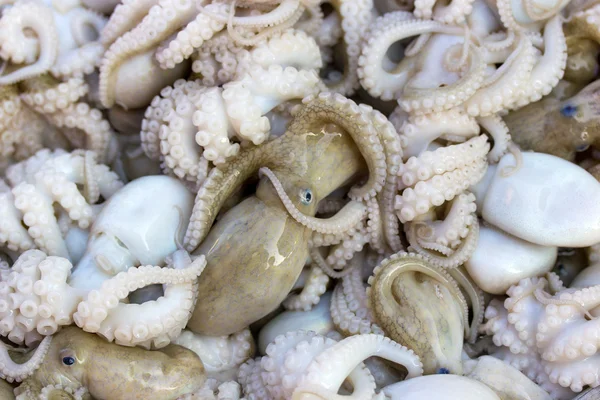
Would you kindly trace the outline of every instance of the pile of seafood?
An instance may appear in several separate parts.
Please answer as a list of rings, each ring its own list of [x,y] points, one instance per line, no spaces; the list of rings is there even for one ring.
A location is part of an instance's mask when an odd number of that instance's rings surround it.
[[[590,0],[0,0],[0,378],[0,399],[40,400],[336,400],[559,400],[600,399],[600,306],[600,150],[600,9],[600,1]]]

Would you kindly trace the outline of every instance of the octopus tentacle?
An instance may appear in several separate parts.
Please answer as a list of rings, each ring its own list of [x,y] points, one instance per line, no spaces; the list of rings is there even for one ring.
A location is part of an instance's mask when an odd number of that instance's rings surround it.
[[[225,202],[241,184],[252,176],[261,166],[265,165],[268,158],[269,150],[273,151],[271,142],[267,142],[264,146],[249,149],[244,153],[244,157],[239,156],[233,159],[221,169],[213,168],[197,193],[189,224],[184,237],[184,246],[190,253],[204,240],[221,207]]]
[[[444,256],[440,256],[428,250],[420,245],[415,230],[415,223],[407,224],[406,229],[407,238],[413,251],[423,256],[434,265],[443,268],[452,269],[466,262],[472,255],[476,248],[479,235],[479,225],[478,220],[474,218],[468,234],[463,240],[458,248],[449,253]],[[442,252],[444,250],[433,246],[433,250]]]
[[[434,206],[439,206],[450,200],[473,184],[479,181],[487,169],[487,162],[485,158],[489,149],[486,136],[478,136],[465,143],[438,149],[433,152],[426,152],[417,158],[413,156],[403,165],[399,169],[401,195],[396,195],[395,206],[401,222],[411,221],[418,216],[426,213]],[[449,157],[443,164],[434,164],[439,157]]]
[[[151,7],[147,15],[139,25],[116,40],[109,48],[105,54],[100,67],[100,79],[99,92],[100,100],[105,107],[110,107],[114,104],[116,80],[114,76],[119,66],[132,56],[144,53],[156,46],[189,20],[196,12],[193,0],[178,1],[174,0],[159,0],[158,4]]]
[[[14,205],[14,197],[8,186],[2,181],[0,181],[0,218],[3,222],[0,228],[0,245],[5,246],[12,251],[22,252],[34,247],[34,242],[21,222],[22,218],[22,214]]]
[[[88,203],[77,187],[86,183],[84,153],[78,152],[71,154],[60,151],[51,152],[47,151],[40,151],[34,157],[11,167],[6,173],[13,185],[14,207],[20,212],[16,213],[9,206],[5,211],[11,214],[10,220],[14,221],[15,217],[21,219],[28,228],[28,232],[37,246],[51,255],[69,256],[66,245],[55,215],[54,203],[59,204],[61,209],[67,212],[69,221],[76,221],[80,228],[85,229],[92,223],[93,217],[92,203]],[[116,192],[122,185],[116,175],[103,165],[93,165],[92,173],[96,178],[98,192],[106,199]],[[18,242],[23,230],[10,231]],[[3,200],[11,200],[6,195]]]
[[[59,50],[59,41],[52,9],[40,3],[23,1],[17,3],[4,11],[0,20],[0,57],[5,60],[20,64],[25,62],[29,64],[10,73],[0,77],[0,85],[6,85],[30,78],[45,72],[51,68],[57,58]],[[31,30],[37,34],[37,40],[29,38],[24,34],[25,30]],[[38,54],[38,45],[40,50]]]
[[[241,365],[241,366],[238,372],[237,380],[242,387],[244,393],[248,396],[252,396],[258,400],[266,400],[271,397],[261,376],[263,372],[260,359],[251,359]]]
[[[474,0],[452,0],[449,5],[444,6],[438,3],[433,10],[433,19],[448,24],[454,24],[461,23],[465,18],[468,15],[472,12]],[[415,16],[417,11],[415,8]]]
[[[337,213],[333,216],[326,219],[307,216],[301,213],[295,206],[285,191],[279,180],[271,170],[267,167],[260,167],[259,174],[265,175],[271,182],[275,188],[279,197],[287,210],[296,221],[310,229],[319,233],[330,234],[346,232],[358,224],[366,214],[366,208],[364,204],[360,202],[353,201],[347,204]]]
[[[437,175],[430,179],[418,182],[414,188],[408,188],[403,191],[401,195],[396,196],[395,208],[398,216],[401,222],[411,221],[418,216],[424,214],[429,211],[432,207],[441,205],[445,201],[449,201],[457,195],[479,181],[484,175],[487,168],[487,162],[483,159],[479,159],[463,168],[447,172],[441,175]]]
[[[280,65],[284,68],[290,66],[300,70],[306,70],[319,69],[323,66],[319,48],[315,39],[309,36],[305,32],[295,29],[289,29],[255,46],[249,53],[252,63],[267,69],[271,65]]]
[[[403,151],[403,157],[407,159],[414,156],[420,156],[435,139],[442,138],[455,142],[461,142],[480,134],[480,127],[476,120],[458,108],[428,115],[410,115],[407,121],[404,121],[398,130],[400,134],[400,140]]]
[[[360,77],[363,88],[368,91],[371,96],[378,97],[384,100],[401,99],[402,92],[410,77],[408,68],[398,68],[394,71],[387,72],[383,65],[388,63],[386,54],[390,46],[398,41],[412,36],[423,35],[430,33],[443,33],[451,35],[462,35],[462,28],[448,26],[435,21],[415,20],[411,13],[401,11],[382,15],[374,22],[363,47],[359,63],[358,73]]]
[[[341,18],[341,25],[343,33],[343,41],[346,57],[343,75],[332,79],[327,84],[329,90],[348,96],[352,94],[360,85],[357,69],[359,65],[360,47],[364,37],[372,20],[373,0],[335,0],[331,3],[337,11]]]
[[[47,75],[28,80],[24,83],[25,91],[21,96],[24,102],[38,112],[46,116],[48,120],[58,127],[76,128],[86,136],[85,147],[95,152],[104,160],[108,157],[108,152],[110,141],[114,133],[108,121],[104,119],[100,110],[91,107],[86,103],[77,101],[87,93],[89,88],[81,78],[71,78],[67,82],[61,83]]]
[[[412,78],[405,84],[402,100],[398,101],[400,105],[406,112],[425,113],[431,110],[437,112],[450,109],[459,105],[476,94],[484,78],[485,69],[486,65],[478,48],[472,44],[468,44],[470,50],[465,68],[465,71],[457,81],[449,85],[433,89],[429,88],[422,88],[414,86]],[[451,47],[448,51],[452,51]]]
[[[330,250],[326,260],[328,264],[338,269],[344,267],[353,257],[355,253],[362,251],[365,244],[369,243],[370,239],[370,235],[363,226],[357,229],[356,227],[352,228],[347,232],[343,234],[344,238],[338,244],[334,245]],[[360,224],[361,226],[364,222],[362,220]]]
[[[227,25],[227,31],[229,35],[237,44],[245,46],[253,46],[265,40],[269,37],[294,26],[300,19],[304,12],[304,7],[299,6],[291,16],[280,23],[276,25],[262,28],[257,34],[251,35],[248,34],[249,29],[245,27],[240,27],[243,33],[240,33],[234,26],[233,17],[228,20]],[[232,8],[233,10],[233,3]]]
[[[123,0],[113,11],[109,20],[103,29],[100,36],[100,40],[103,45],[107,47],[109,46],[121,36],[135,27],[138,21],[142,20],[151,8],[158,3],[158,0]]]
[[[511,106],[519,96],[521,96],[528,86],[528,80],[535,63],[535,50],[533,44],[527,35],[519,34],[519,39],[517,47],[506,62],[495,72],[493,76],[485,81],[480,89],[464,103],[464,107],[469,115],[474,116],[488,116]]]
[[[494,141],[494,145],[492,149],[488,154],[488,160],[492,163],[497,163],[503,155],[507,153],[512,139],[507,126],[501,117],[495,114],[477,118],[478,123],[491,135]]]
[[[205,13],[199,13],[194,20],[188,23],[183,29],[178,32],[176,37],[167,43],[163,44],[157,51],[155,56],[161,68],[166,69],[174,68],[175,66],[191,56],[195,49],[199,48],[216,34],[224,29],[226,22],[219,21],[211,17]],[[206,9],[210,9],[212,13],[219,15],[226,13],[227,8],[226,4],[213,3],[203,7]]]
[[[349,397],[337,395],[337,391],[347,376],[352,382],[355,390],[350,398],[357,399],[372,398],[375,394],[375,383],[372,376],[364,377],[359,382],[360,376],[352,376],[365,359],[371,356],[376,356],[403,366],[408,370],[407,379],[423,375],[423,365],[414,351],[393,341],[389,338],[382,335],[368,334],[366,335],[352,336],[326,349],[314,358],[308,366],[302,377],[298,386],[294,391],[294,396],[308,393],[319,396],[324,399],[332,399],[341,400]]]
[[[133,267],[104,282],[99,290],[92,290],[85,301],[78,304],[77,312],[73,314],[73,321],[84,330],[100,334],[108,340],[123,345],[140,345],[146,347],[153,346],[157,348],[166,346],[173,338],[177,337],[187,323],[195,304],[196,280],[207,264],[203,255],[192,261],[187,253],[173,255],[175,269],[162,268],[155,266]],[[152,284],[160,283],[167,285],[163,295],[155,301],[150,301],[140,305],[120,303],[130,292]]]
[[[142,123],[142,145],[147,155],[154,159],[163,159],[162,169],[173,173],[178,177],[186,179],[196,185],[201,184],[205,177],[205,171],[201,167],[201,160],[205,156],[195,151],[197,131],[197,127],[193,124],[194,114],[198,112],[196,105],[202,95],[211,96],[211,92],[200,87],[197,82],[187,82],[183,80],[177,80],[172,87],[164,88],[159,96],[155,98],[145,114],[145,118]],[[160,153],[156,157],[154,148],[158,148]],[[207,144],[205,148],[210,148]]]
[[[394,201],[397,190],[397,179],[398,169],[402,162],[403,152],[400,138],[391,123],[380,113],[374,111],[376,124],[380,126],[379,130],[386,159],[387,174],[382,191],[378,196],[377,203],[381,215],[377,215],[377,211],[372,211],[375,215],[369,217],[370,228],[367,229],[371,235],[371,244],[377,251],[381,251],[385,248],[383,238],[378,240],[383,243],[377,243],[379,235],[379,225],[381,225],[383,235],[388,246],[395,252],[399,251],[403,248],[399,233],[400,229],[398,220],[395,214],[394,205]],[[375,222],[380,218],[380,223]]]
[[[104,52],[104,47],[98,42],[91,42],[84,45],[63,55],[60,55],[49,71],[53,76],[58,78],[79,77],[93,73]]]
[[[321,296],[326,292],[328,283],[330,279],[317,265],[311,265],[308,277],[302,291],[298,294],[291,294],[282,303],[285,309],[297,311],[310,311],[314,305],[318,304]]]
[[[309,248],[309,253],[313,262],[328,276],[331,278],[336,279],[343,277],[350,273],[351,268],[347,268],[341,271],[334,270],[332,266],[328,263],[320,252],[318,247],[314,246]]]
[[[51,337],[46,337],[41,341],[32,357],[26,362],[22,364],[17,364],[10,358],[7,347],[4,343],[0,343],[0,376],[10,382],[20,382],[30,376],[39,368],[45,357],[50,347],[52,339]]]
[[[521,107],[531,102],[539,101],[544,96],[550,93],[562,78],[566,67],[567,59],[567,47],[565,35],[562,28],[562,17],[557,15],[547,22],[544,29],[544,55],[539,59],[531,72],[530,81],[535,83],[528,86],[529,90],[526,96],[520,97],[514,104],[514,108]]]
[[[331,317],[338,331],[346,336],[371,333],[383,335],[383,332],[379,326],[373,322],[373,318],[367,306],[367,302],[366,287],[363,283],[360,265],[353,261],[354,266],[350,267],[350,273],[344,276],[340,282],[336,285],[332,296],[330,308]]]
[[[74,400],[84,400],[89,397],[89,393],[86,387],[80,387],[76,389],[59,384],[51,385],[44,386],[40,392],[39,396],[39,400],[52,400],[58,398],[66,398]]]
[[[2,281],[0,285],[0,334],[7,336],[9,340],[18,344],[29,343],[38,339],[43,335],[47,336],[56,332],[59,324],[63,325],[71,323],[70,315],[76,304],[70,299],[78,297],[71,294],[65,284],[72,264],[63,258],[49,257],[39,250],[28,250],[19,257],[11,270],[3,271]]]
[[[263,116],[277,105],[289,100],[302,98],[314,94],[320,90],[320,81],[315,71],[311,70],[298,70],[292,67],[283,68],[279,65],[271,65],[267,70],[260,67],[253,68],[240,80],[228,83],[224,86],[222,95],[230,122],[236,131],[243,139],[251,141],[255,144],[260,144],[268,138],[270,126],[267,118]]]
[[[449,209],[444,221],[414,221],[417,244],[426,249],[431,249],[434,244],[440,245],[454,249],[460,244],[461,240],[468,235],[469,229],[473,222],[475,209],[475,197],[472,193],[466,192],[456,197],[450,204]]]
[[[288,131],[298,134],[315,131],[317,126],[323,122],[332,122],[345,129],[356,143],[367,163],[370,174],[367,182],[361,187],[353,187],[348,195],[355,200],[367,200],[380,192],[385,182],[386,172],[386,164],[380,137],[382,136],[373,126],[379,118],[375,115],[375,120],[371,108],[363,105],[359,106],[352,101],[338,94],[326,93],[321,93],[317,96],[309,96],[303,100],[304,106],[296,113],[294,120],[288,125]]]
[[[199,356],[209,377],[213,376],[218,377],[224,373],[227,374],[237,369],[240,365],[248,360],[254,352],[255,344],[249,329],[245,329],[241,331],[228,336],[212,337],[197,334],[188,330],[185,330],[171,342],[182,346],[191,350]]]
[[[455,280],[446,272],[428,263],[425,258],[417,254],[401,252],[393,255],[381,262],[369,279],[369,287],[367,288],[368,304],[376,322],[380,325],[390,338],[398,342],[407,343],[423,360],[425,373],[433,373],[440,367],[460,373],[462,366],[460,359],[463,341],[463,331],[468,324],[467,303]],[[403,288],[416,296],[420,291],[435,291],[435,296],[423,304],[417,299],[408,300]],[[429,329],[422,325],[421,320],[414,320],[421,313],[425,313],[427,319],[431,319],[435,325],[444,324],[444,333],[434,328]],[[415,273],[420,273],[438,283],[429,285],[418,284],[418,291],[413,291]],[[403,280],[401,276],[409,272],[408,278]],[[435,332],[440,334],[433,337],[428,336]],[[439,308],[444,303],[444,312]],[[425,299],[419,295],[419,299]]]
[[[471,301],[471,307],[473,311],[471,325],[465,325],[465,335],[468,342],[472,344],[476,342],[482,322],[483,322],[485,310],[485,304],[483,291],[475,284],[469,276],[468,273],[461,268],[449,269],[449,273],[456,281],[462,290],[466,293],[466,297]]]

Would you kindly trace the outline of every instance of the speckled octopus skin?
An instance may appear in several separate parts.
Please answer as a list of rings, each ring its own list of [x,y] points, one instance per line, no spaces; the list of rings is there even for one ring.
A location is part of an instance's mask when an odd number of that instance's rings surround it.
[[[326,233],[340,233],[352,227],[348,223],[366,212],[359,200],[376,196],[385,183],[386,173],[383,152],[375,152],[373,146],[381,147],[380,132],[390,127],[367,107],[359,106],[339,95],[322,94],[304,100],[306,104],[298,110],[285,135],[261,146],[241,153],[225,167],[213,169],[208,178],[198,192],[184,244],[189,250],[206,255],[208,265],[200,282],[198,304],[188,326],[193,331],[204,334],[219,335],[233,333],[270,312],[284,299],[299,275],[306,259],[308,241],[311,231]],[[345,183],[364,167],[363,156],[370,172],[366,185],[350,189],[350,197],[355,199],[330,219],[314,218],[318,202],[334,190]],[[209,232],[210,226],[222,204],[237,187],[262,167],[266,167],[265,176],[260,182],[255,196],[250,197],[226,213]],[[244,252],[235,251],[224,237],[231,237]],[[362,147],[362,156],[352,141]],[[286,154],[295,154],[290,159]]]
[[[200,388],[206,379],[203,364],[195,353],[178,345],[174,345],[155,351],[119,346],[105,341],[96,335],[86,333],[75,327],[67,327],[50,339],[47,353],[38,362],[37,368],[29,372],[27,377],[16,391],[20,400],[37,400],[45,387],[56,387],[58,392],[85,388],[93,398],[100,399],[129,400],[156,398],[167,400],[174,400],[181,396],[195,391]],[[4,360],[10,359],[6,349],[1,350]],[[16,368],[18,364],[12,362]]]

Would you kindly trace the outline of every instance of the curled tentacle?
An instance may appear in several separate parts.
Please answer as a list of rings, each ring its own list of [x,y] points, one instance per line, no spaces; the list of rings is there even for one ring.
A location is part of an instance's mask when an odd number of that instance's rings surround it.
[[[459,373],[463,370],[460,358],[465,328],[468,324],[467,303],[455,280],[443,270],[435,267],[427,262],[425,258],[415,254],[398,253],[383,261],[375,270],[373,276],[369,278],[369,288],[367,289],[368,303],[375,320],[392,339],[410,346],[423,359],[425,373],[435,373],[440,368],[445,368],[451,372]],[[423,283],[417,282],[424,279]]]
[[[314,305],[318,304],[322,295],[326,292],[327,286],[330,279],[317,265],[311,265],[308,277],[306,278],[306,282],[302,290],[299,294],[290,294],[282,304],[287,310],[302,311],[310,311]]]
[[[426,213],[434,206],[439,206],[453,198],[483,177],[487,168],[487,162],[486,157],[489,150],[489,144],[485,136],[478,136],[464,143],[440,148],[432,152],[427,151],[418,157],[412,157],[398,169],[400,195],[396,196],[395,207],[401,222],[412,221],[417,217]]]
[[[346,336],[371,333],[383,335],[383,332],[379,326],[373,322],[373,318],[367,306],[367,302],[366,287],[363,283],[361,269],[359,265],[354,265],[351,269],[350,273],[342,277],[333,292],[330,308],[331,316],[337,330]]]
[[[196,280],[207,264],[203,255],[192,261],[187,253],[179,255],[175,253],[174,257],[175,269],[162,268],[155,266],[133,267],[104,282],[100,290],[94,290],[89,293],[86,300],[78,304],[77,311],[73,316],[75,323],[87,332],[98,333],[110,341],[114,341],[118,344],[131,346],[136,345],[160,348],[165,346],[180,333],[187,323],[195,304]],[[159,283],[167,285],[163,296],[155,301],[146,302],[140,305],[119,303],[133,291],[149,285]],[[139,281],[140,276],[145,278]]]
[[[301,398],[303,393],[317,394],[323,398],[341,400],[346,398],[353,399],[359,399],[370,398],[375,395],[375,383],[367,381],[374,379],[371,377],[362,377],[355,372],[362,361],[371,356],[376,356],[401,365],[408,370],[407,379],[423,375],[423,365],[417,355],[411,350],[397,343],[382,335],[369,334],[349,337],[322,352],[311,361],[299,382],[298,386],[294,391],[293,399]],[[351,396],[343,396],[336,394],[346,377],[353,383],[354,391]]]
[[[10,357],[7,347],[4,343],[0,343],[0,361],[1,365],[0,370],[0,377],[11,382],[15,381],[19,383],[34,373],[41,365],[50,347],[53,338],[49,336],[43,339],[35,350],[34,353],[30,359],[24,363],[20,364],[14,362]]]
[[[446,252],[444,247],[431,246],[431,249],[424,248],[419,243],[415,229],[418,225],[414,223],[408,224],[406,228],[407,237],[412,249],[424,257],[434,265],[442,268],[453,269],[467,261],[471,256],[475,250],[479,234],[479,223],[477,218],[473,217],[473,221],[467,235],[462,241],[458,248],[452,251]],[[441,256],[433,252],[433,250],[443,254]]]
[[[315,131],[318,125],[324,122],[332,122],[345,129],[355,142],[366,160],[370,173],[368,181],[361,187],[353,187],[348,195],[353,199],[358,200],[366,200],[376,195],[382,188],[385,182],[386,172],[386,164],[380,137],[379,129],[385,129],[390,122],[379,119],[378,113],[373,114],[371,108],[363,105],[359,106],[351,100],[337,94],[327,93],[322,93],[317,96],[309,96],[303,100],[304,106],[294,116],[294,120],[288,125],[288,131],[297,134]]]
[[[41,3],[28,1],[20,1],[4,11],[0,20],[0,57],[9,62],[17,64],[27,63],[28,65],[6,75],[0,76],[0,85],[10,84],[36,76],[49,70],[56,60],[59,50],[59,43],[54,16],[51,8]],[[28,30],[35,32],[37,40],[29,37],[24,33]]]

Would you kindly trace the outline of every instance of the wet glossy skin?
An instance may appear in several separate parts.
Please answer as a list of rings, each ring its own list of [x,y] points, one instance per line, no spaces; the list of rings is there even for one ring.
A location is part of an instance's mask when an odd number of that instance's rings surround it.
[[[130,400],[141,399],[174,400],[178,397],[193,392],[201,387],[206,378],[202,363],[196,354],[189,350],[177,345],[170,345],[160,350],[150,351],[134,347],[126,347],[107,342],[98,335],[87,333],[76,327],[67,327],[55,335],[50,348],[42,364],[31,377],[24,381],[23,385],[34,393],[39,393],[44,386],[60,384],[75,389],[85,386],[95,400]]]
[[[284,300],[301,272],[308,254],[308,241],[311,231],[293,219],[285,209],[272,184],[265,177],[259,183],[255,194],[230,210],[213,226],[208,236],[194,253],[206,255],[207,265],[199,280],[199,293],[196,307],[187,327],[195,332],[210,335],[222,335],[234,333],[271,312]],[[363,159],[351,138],[345,134],[337,133],[333,134],[324,132],[296,137],[283,138],[265,149],[281,155],[281,164],[271,168],[296,207],[305,215],[314,217],[319,201],[344,184],[363,168]],[[311,194],[311,202],[305,203],[307,189]]]

